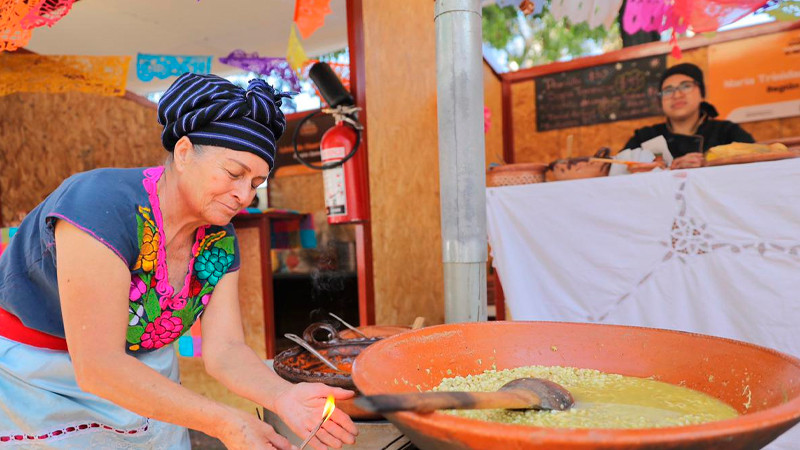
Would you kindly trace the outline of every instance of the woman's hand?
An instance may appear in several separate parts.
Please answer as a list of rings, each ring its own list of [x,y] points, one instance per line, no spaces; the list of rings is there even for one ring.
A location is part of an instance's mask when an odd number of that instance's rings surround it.
[[[317,383],[300,383],[289,387],[278,395],[275,401],[275,411],[301,439],[305,439],[322,419],[321,415],[328,395],[332,394],[335,400],[344,400],[355,396],[354,392]],[[324,450],[328,447],[341,448],[343,444],[353,444],[358,431],[351,419],[339,409],[336,409],[329,419],[316,434],[309,444],[315,449]]]
[[[671,167],[671,169],[675,170],[680,169],[697,168],[703,166],[705,161],[703,154],[695,152],[694,153],[690,153],[680,157],[673,160]]]
[[[283,450],[296,449],[286,438],[280,435],[268,424],[260,420],[254,415],[247,414],[241,411],[232,409],[230,422],[225,423],[216,437],[222,441],[228,450],[275,449]]]

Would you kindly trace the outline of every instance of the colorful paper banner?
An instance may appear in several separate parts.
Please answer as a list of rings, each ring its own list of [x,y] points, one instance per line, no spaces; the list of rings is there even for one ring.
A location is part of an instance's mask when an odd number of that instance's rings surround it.
[[[23,29],[21,25],[22,21],[34,7],[33,2],[13,0],[0,0],[0,52],[5,51],[13,51],[27,44],[32,34],[30,29]]]
[[[308,39],[316,30],[324,25],[325,16],[332,12],[329,6],[330,0],[296,0],[295,7],[294,21],[303,39]]]
[[[0,0],[0,52],[6,51],[13,51],[27,44],[32,35],[31,29],[46,25],[50,27],[67,14],[76,0]]]
[[[683,33],[689,28],[696,33],[711,32],[734,22],[755,11],[766,4],[766,0],[628,0],[623,16],[623,27],[626,33],[632,34],[638,31],[653,31],[662,32],[671,28],[674,33]]]
[[[301,88],[296,74],[285,58],[271,57],[260,57],[257,52],[250,53],[237,49],[232,52],[226,57],[219,58],[219,62],[263,75],[275,75],[290,83],[292,90],[299,92]]]
[[[297,36],[294,25],[292,26],[290,32],[287,49],[287,60],[291,68],[295,71],[299,71],[300,69],[308,59],[308,58]]]
[[[173,76],[178,76],[188,72],[200,74],[208,74],[211,70],[211,66],[212,56],[169,55],[140,54],[137,57],[137,77],[142,81],[150,81],[155,77],[163,79]]]
[[[633,34],[639,31],[654,31],[661,32],[671,29],[672,33],[670,42],[673,46],[672,55],[679,59],[682,55],[677,43],[677,34],[684,33],[690,28],[696,33],[713,32],[750,14],[766,4],[766,0],[628,0],[623,15],[623,28],[626,33]]]
[[[584,0],[579,2],[566,0],[552,0],[550,7],[550,13],[557,19],[567,18],[573,24],[578,24],[584,22],[588,23],[591,28],[602,26],[609,27],[617,17],[622,0]]]
[[[24,29],[30,29],[43,26],[51,27],[65,16],[70,10],[73,4],[77,0],[40,0],[37,6],[30,11],[22,20],[21,25]]]
[[[79,56],[20,54],[0,54],[0,96],[18,92],[47,93],[80,92],[111,96],[124,96],[131,56]]]

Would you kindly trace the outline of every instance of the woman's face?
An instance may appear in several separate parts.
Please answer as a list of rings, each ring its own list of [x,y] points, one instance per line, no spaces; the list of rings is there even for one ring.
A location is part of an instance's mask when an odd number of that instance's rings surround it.
[[[665,79],[661,87],[661,102],[664,113],[668,118],[673,120],[689,118],[698,113],[700,108],[700,104],[703,100],[699,87],[694,79],[688,76],[681,74],[676,74]]]
[[[256,192],[256,188],[266,180],[269,173],[269,166],[265,160],[252,153],[205,145],[193,149],[187,161],[185,175],[181,184],[182,193],[192,211],[196,211],[203,221],[215,225],[226,225],[240,211],[251,204]]]

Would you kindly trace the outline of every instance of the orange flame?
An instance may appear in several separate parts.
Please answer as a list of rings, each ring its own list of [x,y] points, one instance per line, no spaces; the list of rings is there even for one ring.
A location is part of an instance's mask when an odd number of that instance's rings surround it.
[[[328,420],[335,410],[335,404],[333,395],[328,395],[324,408],[322,418],[323,416],[323,423]]]

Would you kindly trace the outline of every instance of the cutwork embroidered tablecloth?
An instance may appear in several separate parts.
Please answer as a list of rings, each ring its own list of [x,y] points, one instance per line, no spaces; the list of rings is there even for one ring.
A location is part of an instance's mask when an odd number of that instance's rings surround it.
[[[495,265],[500,277],[511,316],[514,320],[544,320],[607,323],[682,330],[747,341],[800,357],[800,177],[800,158],[791,160],[494,188],[487,189],[488,233]]]

